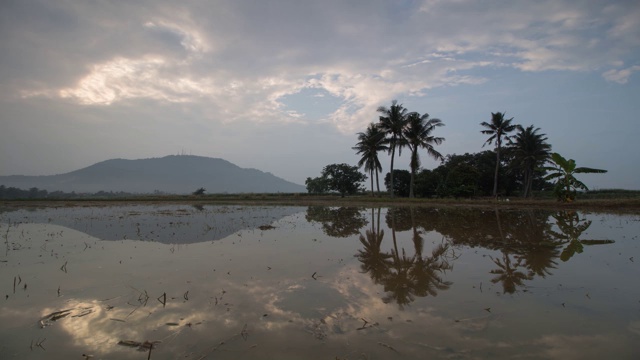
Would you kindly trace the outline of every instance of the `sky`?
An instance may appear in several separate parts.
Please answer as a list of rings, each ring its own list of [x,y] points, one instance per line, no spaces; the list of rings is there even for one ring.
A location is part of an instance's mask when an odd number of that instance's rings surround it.
[[[408,109],[440,119],[446,124],[433,133],[446,139],[436,149],[446,155],[488,150],[480,123],[491,119],[491,112],[503,112],[517,124],[539,127],[555,151],[583,166],[607,169],[608,173],[579,176],[591,189],[618,188],[640,190],[640,1],[560,0],[471,1],[467,0],[272,0],[96,1],[2,0],[0,8],[0,175],[49,175],[65,173],[111,158],[138,159],[183,154],[222,158],[242,167],[259,169],[303,185],[306,178],[319,176],[324,165],[338,163],[356,164],[359,159],[353,149],[359,133],[380,116],[375,110],[396,100]],[[395,168],[409,169],[408,151],[395,161]],[[421,153],[423,168],[432,169],[440,164]],[[389,170],[389,156],[381,154],[385,173]]]

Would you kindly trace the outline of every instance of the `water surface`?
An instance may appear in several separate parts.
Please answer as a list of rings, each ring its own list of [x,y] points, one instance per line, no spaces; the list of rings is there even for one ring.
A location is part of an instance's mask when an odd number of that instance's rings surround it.
[[[571,212],[407,208],[270,207],[161,205],[107,207],[65,207],[13,211],[0,213],[0,235],[4,249],[0,258],[0,352],[2,359],[82,358],[83,353],[97,358],[150,359],[423,359],[534,358],[563,359],[640,359],[639,217]]]

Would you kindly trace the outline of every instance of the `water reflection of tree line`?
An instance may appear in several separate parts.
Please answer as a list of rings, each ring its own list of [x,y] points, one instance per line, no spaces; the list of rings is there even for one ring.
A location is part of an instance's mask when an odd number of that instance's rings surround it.
[[[547,277],[558,264],[556,260],[568,261],[573,255],[583,251],[583,245],[593,245],[614,243],[610,240],[579,240],[582,234],[592,224],[574,211],[562,211],[551,213],[547,211],[534,209],[506,211],[493,210],[417,208],[415,216],[418,220],[418,225],[426,231],[434,231],[440,233],[454,246],[480,247],[501,252],[501,257],[489,257],[497,267],[489,272],[495,276],[490,281],[502,284],[504,293],[514,293],[518,287],[525,286],[525,281],[532,280],[536,277]],[[389,210],[402,214],[406,226],[410,210],[400,208]]]
[[[367,225],[367,221],[360,208],[354,207],[339,207],[339,208],[320,206],[309,206],[305,217],[308,222],[316,222],[320,223],[325,234],[332,237],[346,237],[359,234],[361,228]]]
[[[381,228],[381,209],[371,209],[370,228],[358,231],[368,223],[359,208],[334,208],[310,207],[307,216],[307,220],[321,222],[327,235],[344,237],[358,234],[363,247],[356,255],[361,264],[361,270],[369,274],[374,283],[382,285],[386,294],[382,300],[386,302],[395,302],[402,307],[414,301],[415,297],[436,296],[438,292],[449,288],[453,284],[442,279],[443,274],[452,267],[452,248],[457,247],[480,247],[499,252],[501,256],[489,257],[496,267],[489,272],[493,275],[491,282],[501,284],[504,293],[512,293],[536,277],[547,277],[558,265],[557,259],[567,261],[576,254],[583,252],[583,245],[608,244],[612,240],[579,240],[582,234],[592,224],[575,211],[561,211],[554,213],[542,210],[489,210],[446,208],[396,207],[387,209],[384,222],[391,231],[392,249],[383,252],[382,244],[385,233]],[[429,257],[423,255],[424,241],[422,233],[432,231],[441,234],[446,242],[436,246]],[[408,255],[404,248],[399,249],[395,232],[412,231],[413,255]]]

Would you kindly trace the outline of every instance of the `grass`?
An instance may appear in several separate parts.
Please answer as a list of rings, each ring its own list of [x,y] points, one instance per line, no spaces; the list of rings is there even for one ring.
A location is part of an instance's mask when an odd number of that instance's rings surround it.
[[[613,189],[586,192],[579,194],[577,200],[571,203],[559,203],[547,193],[539,194],[529,199],[514,197],[496,200],[490,197],[483,197],[467,199],[443,198],[425,199],[391,198],[385,194],[373,197],[369,193],[343,197],[331,194],[323,195],[292,193],[258,194],[251,193],[241,194],[210,194],[197,196],[193,195],[141,195],[122,198],[98,199],[94,198],[80,199],[55,199],[12,200],[0,201],[0,205],[5,206],[86,206],[131,203],[174,203],[213,204],[281,205],[304,206],[318,205],[333,206],[404,206],[449,207],[495,207],[508,209],[535,208],[560,209],[568,209],[599,212],[611,212],[640,213],[640,191]]]

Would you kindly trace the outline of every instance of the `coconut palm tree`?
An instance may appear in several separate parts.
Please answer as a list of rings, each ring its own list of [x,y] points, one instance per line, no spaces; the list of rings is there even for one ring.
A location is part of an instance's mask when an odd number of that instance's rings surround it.
[[[371,183],[371,189],[372,195],[374,197],[373,176],[375,170],[375,175],[378,193],[380,192],[378,175],[379,171],[382,171],[382,167],[378,157],[378,151],[386,151],[389,149],[385,142],[385,133],[375,124],[371,123],[365,132],[358,133],[358,143],[351,149],[357,150],[357,154],[362,156],[358,164],[359,168],[364,165],[364,169],[370,173]]]
[[[403,131],[403,135],[407,144],[411,151],[411,159],[410,164],[411,172],[409,197],[414,198],[415,174],[420,165],[418,150],[422,148],[426,149],[429,156],[441,161],[444,159],[443,155],[434,149],[433,145],[440,145],[445,139],[441,137],[435,137],[431,134],[436,127],[444,126],[444,123],[439,119],[429,119],[429,114],[421,115],[415,111],[407,115],[407,125]]]
[[[491,123],[483,122],[480,125],[486,128],[480,132],[486,135],[490,135],[483,145],[483,147],[488,144],[495,143],[496,153],[496,165],[494,177],[494,181],[493,196],[497,198],[498,177],[500,162],[500,154],[502,141],[510,139],[509,133],[515,131],[517,125],[510,123],[514,119],[504,119],[505,113],[496,112],[498,113],[492,113]]]
[[[397,100],[393,100],[392,105],[388,108],[381,105],[377,110],[381,115],[379,118],[379,125],[382,131],[385,132],[389,146],[389,152],[391,153],[390,174],[390,196],[394,198],[394,179],[393,174],[395,153],[397,148],[400,157],[401,153],[402,147],[406,146],[406,142],[404,138],[403,131],[407,123],[407,110],[402,104],[398,104]]]
[[[554,191],[559,201],[570,202],[575,199],[577,189],[588,190],[587,186],[583,183],[575,178],[574,174],[583,173],[606,173],[607,170],[598,169],[583,167],[576,167],[575,160],[571,159],[567,160],[558,153],[553,153],[549,159],[553,166],[544,168],[544,170],[553,171],[553,172],[546,176],[545,180],[557,179],[556,185]]]
[[[521,170],[523,174],[524,197],[531,197],[533,180],[535,171],[541,167],[546,162],[550,155],[551,151],[551,145],[546,142],[547,139],[546,134],[537,133],[540,129],[536,128],[532,125],[526,128],[526,129],[517,124],[518,132],[511,140],[509,150],[513,157],[513,166]]]

